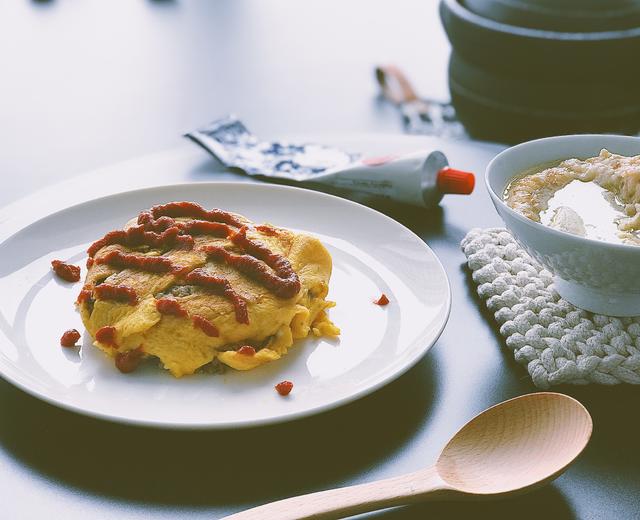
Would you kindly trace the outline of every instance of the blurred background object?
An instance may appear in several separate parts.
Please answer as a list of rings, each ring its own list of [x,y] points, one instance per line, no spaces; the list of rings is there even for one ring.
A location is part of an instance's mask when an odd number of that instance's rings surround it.
[[[62,0],[37,3],[26,1],[0,2],[0,94],[0,172],[22,179],[0,192],[1,204],[37,188],[92,169],[184,144],[182,134],[208,120],[236,111],[257,135],[271,138],[305,135],[309,137],[370,132],[396,134],[403,131],[395,107],[380,101],[372,72],[378,63],[395,63],[408,72],[417,91],[429,98],[448,103],[447,68],[449,44],[438,16],[438,0],[395,0],[391,6],[387,0],[309,0],[294,2],[287,0],[163,0],[84,0],[80,3]]]
[[[640,25],[640,3],[636,0],[475,0],[465,0],[461,3],[472,12],[483,17],[502,23],[520,27],[526,27],[550,31],[573,32],[597,32],[626,29],[631,29]]]
[[[640,89],[635,88],[640,78],[640,69],[634,64],[640,51],[640,2],[636,0],[615,0],[604,2],[592,0],[440,0],[440,16],[453,48],[449,64],[449,85],[453,105],[460,120],[472,137],[510,143],[549,135],[575,133],[637,133],[640,128]]]
[[[457,119],[455,110],[451,104],[433,99],[420,98],[412,85],[401,69],[395,65],[383,65],[375,68],[375,77],[380,87],[382,97],[400,109],[405,132],[412,134],[419,134],[436,135],[444,137],[459,138],[467,137],[463,126]]]

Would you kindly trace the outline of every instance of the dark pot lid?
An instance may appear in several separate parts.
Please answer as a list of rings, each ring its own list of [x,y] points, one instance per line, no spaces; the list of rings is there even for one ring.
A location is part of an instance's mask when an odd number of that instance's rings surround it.
[[[460,0],[461,4],[470,11],[480,16],[491,20],[509,25],[550,31],[569,32],[597,32],[630,29],[640,26],[640,1],[636,0]]]
[[[445,30],[454,49],[468,61],[489,69],[502,70],[514,74],[564,74],[589,81],[596,74],[620,74],[621,70],[628,75],[640,76],[640,69],[634,65],[640,52],[640,26],[629,29],[595,32],[563,32],[515,26],[495,21],[475,14],[457,0],[441,0],[440,13]]]

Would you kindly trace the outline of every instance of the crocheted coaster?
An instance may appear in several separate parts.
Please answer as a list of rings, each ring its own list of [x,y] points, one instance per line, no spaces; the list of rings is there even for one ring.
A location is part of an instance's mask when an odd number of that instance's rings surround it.
[[[529,256],[516,242],[511,234],[504,228],[472,229],[461,242],[462,249],[467,258],[480,297],[485,300],[488,309],[492,311],[509,348],[513,349],[516,361],[526,365],[535,385],[543,389],[558,384],[581,384],[594,383],[610,385],[621,383],[640,384],[640,317],[618,318],[594,314],[577,308],[559,296],[554,288],[552,274]]]

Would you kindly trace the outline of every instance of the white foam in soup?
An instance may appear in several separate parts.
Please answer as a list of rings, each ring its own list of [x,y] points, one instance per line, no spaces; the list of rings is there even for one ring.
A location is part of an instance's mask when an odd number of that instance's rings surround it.
[[[548,208],[540,214],[541,223],[551,227],[558,227],[557,223],[565,208],[569,208],[579,216],[584,226],[585,237],[594,239],[617,243],[621,243],[620,232],[616,224],[618,219],[624,216],[623,207],[616,200],[612,193],[593,182],[583,182],[579,180],[574,180],[554,193],[548,204]],[[572,232],[569,228],[563,231]],[[583,234],[575,232],[573,234]]]

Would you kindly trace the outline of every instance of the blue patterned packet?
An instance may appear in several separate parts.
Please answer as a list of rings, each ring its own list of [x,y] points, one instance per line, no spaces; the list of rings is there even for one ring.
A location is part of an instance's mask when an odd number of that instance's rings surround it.
[[[359,160],[361,154],[351,154],[336,148],[310,143],[296,144],[279,141],[261,141],[249,131],[243,123],[234,116],[229,116],[213,122],[206,126],[184,135],[205,149],[227,167],[239,170],[251,176],[284,179],[299,181],[311,181],[318,175],[345,168]]]

